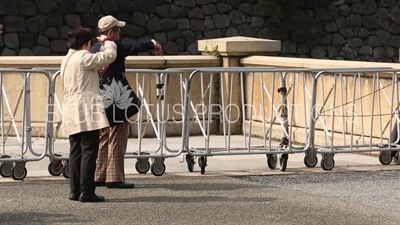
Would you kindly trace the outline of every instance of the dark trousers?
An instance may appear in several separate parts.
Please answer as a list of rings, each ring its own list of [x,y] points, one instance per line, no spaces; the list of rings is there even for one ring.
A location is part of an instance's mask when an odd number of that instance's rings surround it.
[[[74,134],[69,136],[70,148],[69,168],[70,176],[70,188],[71,194],[78,194],[82,192],[89,195],[95,194],[95,188],[94,177],[96,166],[96,162],[98,154],[99,144],[99,130],[95,130]]]

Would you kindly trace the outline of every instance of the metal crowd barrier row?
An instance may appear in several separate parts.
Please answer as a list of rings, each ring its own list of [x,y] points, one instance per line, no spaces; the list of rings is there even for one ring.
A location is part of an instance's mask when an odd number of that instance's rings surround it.
[[[146,173],[150,170],[155,177],[163,175],[166,168],[164,162],[166,158],[184,155],[189,171],[193,172],[196,156],[203,175],[207,164],[207,156],[263,154],[267,155],[267,165],[271,169],[278,167],[285,172],[289,154],[304,153],[304,164],[308,167],[314,167],[318,162],[317,154],[322,154],[321,167],[325,170],[331,170],[334,166],[334,154],[346,153],[380,151],[379,161],[385,165],[398,160],[399,135],[395,140],[389,136],[390,128],[400,122],[399,109],[398,71],[391,68],[364,68],[328,69],[303,68],[295,69],[280,69],[272,67],[205,67],[203,68],[177,68],[162,70],[140,69],[128,69],[125,73],[134,74],[134,79],[129,77],[132,89],[136,92],[142,103],[139,113],[132,118],[131,125],[136,127],[130,130],[137,134],[137,148],[133,152],[127,151],[125,158],[137,158],[135,169],[140,173]],[[0,69],[0,81],[2,88],[0,95],[2,140],[3,148],[0,157],[0,176],[23,180],[27,174],[25,162],[42,160],[47,155],[50,160],[48,168],[50,174],[55,176],[63,174],[68,179],[68,166],[69,152],[56,152],[54,144],[61,125],[61,118],[55,122],[56,109],[62,116],[62,106],[56,94],[56,82],[60,73],[59,68],[33,68],[32,70],[10,69]],[[43,153],[35,152],[32,147],[31,132],[31,74],[44,74],[48,82],[46,110],[45,147]],[[22,77],[23,86],[13,111],[2,81],[6,73],[19,73]],[[19,154],[9,154],[5,143],[9,134],[12,126],[19,144]],[[22,132],[17,129],[16,113],[22,98]],[[182,139],[182,144],[172,146],[166,134],[173,132]],[[205,141],[201,144],[190,140],[194,133],[202,136]],[[9,128],[4,127],[6,109],[9,115]],[[293,136],[298,134],[304,139],[295,144]],[[396,131],[400,134],[400,126],[395,126]],[[156,140],[147,138],[148,135],[154,136]],[[364,104],[367,99],[372,105]],[[365,76],[372,78],[372,84]],[[28,157],[28,151],[35,157]]]
[[[316,94],[313,100],[313,113],[311,118],[315,126],[312,130],[312,134],[314,143],[312,143],[316,152],[322,155],[321,166],[324,170],[331,170],[335,167],[334,155],[340,153],[371,152],[376,151],[380,151],[379,160],[382,164],[390,164],[398,149],[395,143],[399,143],[399,137],[395,140],[391,140],[390,133],[393,124],[400,122],[398,115],[399,105],[399,88],[398,83],[400,70],[379,68],[358,68],[357,70],[339,69],[330,69],[321,71],[316,75],[315,84],[315,90]],[[314,138],[318,131],[322,138]],[[389,138],[388,142],[383,139]],[[371,104],[366,104],[367,100]],[[369,81],[366,77],[370,77]]]
[[[47,142],[48,136],[46,136],[46,143],[43,152],[39,153],[34,150],[32,146],[32,138],[31,113],[32,109],[37,110],[41,107],[31,107],[31,96],[32,92],[31,85],[31,78],[34,74],[36,79],[37,74],[44,75],[47,84],[47,88],[43,99],[47,99],[47,97],[50,93],[51,89],[51,79],[48,73],[43,70],[38,70],[34,71],[29,69],[6,69],[2,68],[0,71],[0,82],[2,90],[0,94],[1,124],[2,148],[2,153],[0,156],[0,175],[3,177],[11,177],[15,180],[23,180],[27,175],[26,162],[43,160],[42,159],[46,156],[48,147]],[[22,78],[22,89],[15,104],[15,108],[13,112],[11,109],[11,104],[6,93],[6,89],[13,89],[15,86],[15,78],[10,76],[10,75],[20,74]],[[15,134],[18,140],[18,147],[14,146],[6,145],[11,126],[13,126]],[[7,108],[10,124],[6,130],[4,123],[6,122],[4,108]],[[46,107],[49,103],[48,101],[42,104],[46,104],[42,109],[45,110],[44,115],[46,115],[45,121],[47,121],[49,114]],[[21,121],[22,131],[18,130],[16,119],[19,116]],[[5,78],[14,83],[5,88],[4,81]],[[18,115],[19,106],[22,100],[22,109],[20,114]],[[45,133],[47,133],[48,128],[46,125],[45,129]],[[41,102],[35,102],[36,106]],[[21,137],[18,133],[21,132]],[[35,91],[34,94],[39,93]],[[29,152],[32,155],[28,155]]]

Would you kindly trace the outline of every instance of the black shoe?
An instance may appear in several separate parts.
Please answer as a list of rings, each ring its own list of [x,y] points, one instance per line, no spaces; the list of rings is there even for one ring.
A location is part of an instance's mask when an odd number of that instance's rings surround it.
[[[112,188],[127,189],[134,188],[134,184],[133,183],[117,182],[108,182],[110,183],[106,183],[106,187],[108,188]]]
[[[82,202],[101,202],[105,201],[105,198],[103,196],[99,196],[94,194],[90,195],[84,194],[82,193],[79,198],[79,201]]]
[[[95,186],[98,187],[102,186],[106,186],[106,183],[104,182],[95,182]]]
[[[78,201],[79,197],[80,197],[80,193],[78,194],[70,194],[70,195],[69,199],[73,201]]]

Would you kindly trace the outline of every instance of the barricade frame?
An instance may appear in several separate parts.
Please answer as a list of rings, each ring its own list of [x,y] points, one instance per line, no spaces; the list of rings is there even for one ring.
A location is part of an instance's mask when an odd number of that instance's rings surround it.
[[[321,168],[328,171],[333,169],[335,165],[334,155],[340,153],[358,153],[380,151],[379,160],[384,166],[391,163],[393,156],[390,154],[396,150],[398,155],[400,153],[389,135],[389,142],[386,144],[379,143],[381,144],[372,145],[372,135],[369,145],[353,145],[353,134],[350,134],[351,138],[350,145],[333,145],[334,139],[333,137],[334,133],[334,123],[332,126],[332,138],[330,146],[318,146],[312,143],[314,149],[317,154],[321,154],[322,158],[321,163]],[[375,77],[376,75],[379,82],[379,73],[392,73],[392,85],[395,84],[398,88],[398,77],[400,74],[400,69],[395,69],[388,67],[378,67],[365,68],[349,69],[345,68],[337,69],[328,69],[322,70],[315,75],[315,91],[317,93],[318,81],[326,73],[334,74],[335,80],[338,73],[341,77],[345,73],[354,75],[355,78],[357,73],[360,80],[361,78],[360,73],[373,73],[374,87],[375,89]],[[399,125],[400,119],[397,115],[400,101],[398,89],[397,87],[397,98],[398,102],[394,113],[393,111],[394,97],[394,91],[392,93],[392,99],[389,103],[391,106],[391,115],[389,121],[390,129],[393,125],[392,120],[395,115]],[[369,147],[368,149],[354,150],[353,147]],[[316,98],[313,98],[313,104],[316,108]],[[312,118],[316,118],[315,111],[311,115]],[[315,126],[312,131],[312,135],[315,136]],[[350,148],[343,150],[336,150],[339,148]],[[375,97],[376,90],[373,90],[373,96]],[[400,130],[399,126],[397,125],[398,135]],[[400,136],[398,136],[396,142],[400,141]],[[373,128],[371,122],[371,135]],[[334,93],[334,98],[336,97],[336,93]],[[354,124],[352,127],[352,132],[353,132]],[[385,92],[385,97],[388,99]],[[379,116],[383,116],[380,113]],[[315,137],[311,139],[314,140]],[[354,95],[353,100],[354,102]]]
[[[48,140],[49,136],[45,135],[45,145],[43,153],[37,153],[32,146],[31,121],[30,110],[31,112],[30,97],[31,90],[30,87],[30,82],[32,74],[39,74],[44,75],[48,82],[46,95],[48,96],[51,92],[51,79],[47,71],[41,70],[22,69],[10,68],[0,68],[0,81],[2,88],[1,96],[0,96],[2,132],[3,140],[3,153],[0,158],[0,175],[3,177],[11,177],[15,180],[23,180],[27,175],[26,163],[33,161],[40,161],[47,155],[48,145]],[[22,123],[21,148],[21,154],[15,155],[6,155],[5,151],[4,126],[3,101],[3,79],[4,73],[19,73],[22,77],[22,92],[18,99],[17,105],[18,105],[23,94]],[[10,119],[16,128],[14,116],[11,112]],[[28,157],[24,155],[29,151],[35,156],[33,157]],[[50,118],[48,116],[49,114],[47,108],[46,109],[46,120]],[[45,134],[47,134],[48,128],[46,121]],[[49,104],[48,98],[46,104]]]
[[[313,153],[312,150],[309,154],[310,145],[306,143],[303,148],[296,148],[291,145],[291,141],[283,138],[279,148],[275,150],[265,149],[252,153],[248,147],[246,152],[238,152],[232,153],[228,148],[228,152],[216,152],[211,154],[207,149],[190,149],[188,139],[190,130],[189,125],[190,121],[185,121],[186,124],[185,133],[186,140],[184,140],[186,152],[187,152],[186,159],[189,171],[192,170],[194,163],[194,157],[199,157],[199,165],[201,169],[201,173],[204,174],[207,163],[206,158],[210,156],[223,155],[237,155],[260,154],[266,154],[268,166],[273,170],[278,164],[277,154],[281,154],[279,160],[280,170],[285,171],[288,159],[288,154],[291,154],[301,152],[305,152],[307,156]],[[287,69],[283,69],[272,67],[228,67],[230,68],[216,67],[212,68],[208,67],[202,68],[178,68],[176,69],[186,70],[190,69],[195,70],[190,74],[189,89],[185,92],[188,99],[186,102],[190,102],[191,92],[190,88],[192,84],[193,78],[198,73],[241,73],[241,78],[244,73],[280,73],[282,78],[280,87],[278,91],[280,90],[282,104],[284,107],[283,111],[287,110],[286,81],[286,72],[301,73],[301,72],[310,74],[312,79],[314,78],[314,73],[311,69],[305,68]],[[190,112],[189,105],[185,105],[185,113],[189,114]],[[288,129],[288,124],[282,124],[285,128],[287,135]],[[249,134],[249,138],[251,139],[251,134]],[[189,119],[189,115],[185,118]],[[288,150],[283,150],[284,148]]]

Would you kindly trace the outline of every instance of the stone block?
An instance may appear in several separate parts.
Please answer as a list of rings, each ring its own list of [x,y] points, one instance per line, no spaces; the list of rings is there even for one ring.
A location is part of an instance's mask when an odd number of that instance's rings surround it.
[[[51,54],[51,52],[50,48],[38,45],[34,47],[33,50],[33,54],[37,56],[46,56]]]
[[[26,20],[26,24],[28,31],[30,31],[36,33],[43,31],[47,26],[47,23],[45,17],[42,15],[39,15],[32,17]]]
[[[217,29],[220,29],[225,28],[230,26],[230,18],[226,15],[221,15],[217,14],[212,17],[212,18]]]
[[[181,36],[181,32],[180,34],[179,30],[175,30],[177,29],[170,31],[167,33],[167,40],[170,41],[174,41],[180,38]]]
[[[26,21],[24,17],[20,16],[5,16],[4,18],[4,22],[3,27],[4,25],[4,30],[6,33],[15,32],[23,32],[27,31],[26,25]]]
[[[86,13],[90,13],[91,1],[92,0],[80,0],[78,1],[77,1],[75,9],[76,14],[77,13],[81,13],[85,14]]]
[[[257,32],[253,27],[248,24],[243,24],[238,26],[240,33],[241,36],[252,37],[257,37],[258,33]]]
[[[118,3],[118,7],[120,11],[127,12],[129,13],[134,12],[138,10],[138,8],[135,2],[137,1],[127,0],[118,0],[117,3]]]
[[[154,16],[154,17],[150,19],[147,23],[147,30],[150,32],[157,32],[162,30],[162,29],[159,18],[156,16]]]
[[[190,20],[190,22],[191,30],[197,32],[202,32],[206,30],[203,20],[195,19],[194,19]]]
[[[138,38],[136,37],[140,37],[146,33],[146,29],[140,26],[133,24],[127,24],[125,30],[126,28],[126,34],[131,37]]]
[[[204,15],[202,10],[200,8],[196,7],[194,8],[192,8],[188,13],[188,18],[200,19],[204,19]]]
[[[175,4],[178,6],[190,7],[188,8],[190,8],[195,6],[196,5],[196,1],[194,0],[175,0],[174,3]]]
[[[177,28],[177,25],[174,19],[169,18],[165,18],[160,21],[160,22],[163,30],[165,31],[169,31],[174,29]]]
[[[36,6],[35,2],[28,0],[20,0],[19,3],[19,14],[25,16],[35,16],[36,14]],[[15,2],[17,2],[16,0]]]
[[[17,1],[0,1],[0,15],[12,15],[10,16],[18,15],[20,9],[19,6],[19,2]]]
[[[35,33],[28,32],[26,33],[19,33],[18,37],[19,41],[19,47],[21,48],[25,48],[32,49],[35,45],[37,41],[37,37]]]
[[[232,25],[238,25],[242,24],[246,22],[246,18],[244,17],[243,12],[242,12],[238,10],[232,10],[229,14],[229,15],[231,22]]]
[[[191,43],[195,42],[195,35],[193,31],[189,30],[184,30],[186,31],[182,31],[181,34],[182,38],[187,41]]]
[[[51,42],[51,51],[57,53],[66,53],[68,49],[67,46],[66,41],[64,40],[55,40]]]
[[[180,7],[175,5],[172,5],[170,6],[170,10],[169,14],[171,18],[185,18],[187,17],[187,13],[186,10]]]
[[[5,47],[2,52],[1,55],[2,56],[14,56],[16,55],[15,51],[10,49],[6,47]]]
[[[276,40],[271,40],[255,38],[238,36],[236,37],[230,37],[214,39],[202,40],[198,40],[198,50],[204,53],[205,49],[210,51],[214,48],[218,47],[218,52],[223,56],[244,56],[256,54],[267,54],[276,53],[281,51],[281,42]]]
[[[32,56],[35,54],[29,49],[24,48],[23,50],[22,48],[18,55],[21,56]]]
[[[64,20],[65,18],[66,23],[71,27],[76,27],[81,25],[81,23],[80,16],[76,14],[67,14],[69,15],[65,15]]]
[[[46,16],[47,27],[60,26],[64,25],[63,24],[63,14],[61,10],[56,10],[50,13]]]
[[[216,5],[216,7],[218,11],[218,13],[223,14],[224,14],[232,10],[234,8],[229,4],[227,4],[219,2]]]
[[[178,28],[179,30],[183,30],[190,29],[190,24],[189,19],[179,19],[175,20],[177,21]]]
[[[162,45],[167,43],[167,36],[165,32],[161,32],[163,33],[157,33],[154,35],[154,39]]]
[[[204,5],[202,6],[202,10],[204,14],[204,15],[208,16],[215,15],[217,13],[217,9],[215,5],[214,4],[210,4],[208,5]]]
[[[120,11],[119,6],[116,0],[108,0],[102,4],[102,8],[105,15],[110,15],[116,13]]]
[[[138,0],[137,3],[139,10],[144,13],[148,13],[153,14],[155,11],[155,4],[154,0]]]
[[[73,14],[75,12],[76,2],[75,0],[72,0],[68,1],[62,1],[59,6],[58,9],[60,12],[62,17],[62,14]]]
[[[37,2],[37,6],[39,13],[43,14],[47,14],[56,9],[57,9],[57,3],[51,0],[40,0],[38,1]]]
[[[44,31],[44,35],[50,39],[50,40],[54,39],[58,39],[59,38],[59,34],[57,29],[54,27],[50,27],[48,28]]]
[[[156,9],[156,14],[161,17],[168,18],[169,16],[169,5],[163,4],[165,5],[158,6]]]
[[[141,26],[144,27],[146,26],[146,20],[143,13],[137,11],[132,14],[132,19],[133,23]]]
[[[4,36],[4,42],[5,46],[11,49],[15,49],[19,48],[19,43],[18,34],[16,33],[6,33]]]

